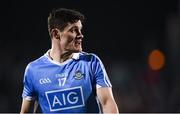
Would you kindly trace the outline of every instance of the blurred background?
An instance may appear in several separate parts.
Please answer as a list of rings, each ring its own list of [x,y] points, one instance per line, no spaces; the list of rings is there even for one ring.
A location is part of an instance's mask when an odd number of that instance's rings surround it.
[[[85,14],[86,18],[83,29],[84,38],[83,45],[84,51],[96,53],[102,60],[108,73],[113,86],[113,93],[119,108],[120,112],[180,112],[180,58],[180,29],[180,0],[125,0],[121,1],[105,0],[88,0],[32,0],[2,0],[0,6],[0,35],[0,88],[0,112],[19,112],[22,100],[21,97],[23,85],[23,76],[26,65],[31,61],[35,60],[46,52],[50,47],[50,39],[47,28],[47,18],[50,11],[54,8],[61,7],[75,9]]]

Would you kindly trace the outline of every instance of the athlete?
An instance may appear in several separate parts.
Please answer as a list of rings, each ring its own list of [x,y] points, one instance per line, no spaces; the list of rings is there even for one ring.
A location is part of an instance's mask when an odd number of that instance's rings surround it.
[[[23,99],[20,114],[30,112],[31,107],[34,102],[39,104],[40,108],[43,113],[119,113],[118,108],[113,96],[112,90],[112,86],[109,79],[103,64],[98,56],[92,53],[87,53],[82,51],[82,43],[83,35],[81,32],[82,28],[82,24],[84,20],[84,15],[79,12],[75,10],[68,9],[62,8],[52,10],[48,18],[48,28],[51,39],[51,48],[46,53],[36,60],[29,63],[26,68],[24,75],[24,87],[22,95]]]

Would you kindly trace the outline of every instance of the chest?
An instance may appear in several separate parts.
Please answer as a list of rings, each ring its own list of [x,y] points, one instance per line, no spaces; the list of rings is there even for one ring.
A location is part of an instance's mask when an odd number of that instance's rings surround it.
[[[48,106],[50,111],[56,111],[76,108],[79,107],[84,107],[85,103],[92,94],[94,85],[92,72],[88,66],[83,64],[73,64],[75,65],[59,67],[57,66],[52,66],[42,67],[37,70],[35,75],[33,84],[34,85],[36,95],[37,95],[42,106]]]
[[[55,66],[50,67],[46,67],[40,68],[36,71],[36,76],[33,83],[34,83],[35,86],[34,86],[36,93],[40,95],[45,95],[43,94],[49,91],[54,91],[58,90],[58,91],[70,89],[78,87],[80,87],[84,90],[90,90],[92,89],[93,77],[93,76],[89,67],[79,64],[81,65],[73,65],[73,67],[66,66],[62,67],[57,67],[59,66],[53,67]]]

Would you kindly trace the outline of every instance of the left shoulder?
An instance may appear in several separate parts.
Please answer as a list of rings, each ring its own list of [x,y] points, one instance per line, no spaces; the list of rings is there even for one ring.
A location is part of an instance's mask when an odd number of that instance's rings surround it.
[[[100,60],[100,59],[97,54],[93,53],[81,52],[79,54],[79,59],[88,60]]]

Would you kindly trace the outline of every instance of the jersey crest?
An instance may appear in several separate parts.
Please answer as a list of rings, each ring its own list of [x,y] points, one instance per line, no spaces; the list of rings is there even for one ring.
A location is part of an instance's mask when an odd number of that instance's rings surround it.
[[[85,75],[86,74],[82,73],[83,72],[79,70],[75,72],[74,78],[78,80],[82,79]]]

